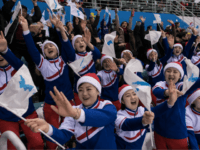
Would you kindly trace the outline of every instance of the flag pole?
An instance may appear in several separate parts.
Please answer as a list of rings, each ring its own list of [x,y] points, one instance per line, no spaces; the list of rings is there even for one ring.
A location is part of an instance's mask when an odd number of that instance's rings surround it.
[[[38,129],[39,131],[51,140],[55,143],[60,147],[65,150],[65,147],[63,146],[51,137],[45,133],[45,132],[40,129]],[[26,119],[23,117],[13,112],[12,111],[10,108],[3,106],[2,107],[6,108],[6,109],[14,114],[22,120],[26,122]]]

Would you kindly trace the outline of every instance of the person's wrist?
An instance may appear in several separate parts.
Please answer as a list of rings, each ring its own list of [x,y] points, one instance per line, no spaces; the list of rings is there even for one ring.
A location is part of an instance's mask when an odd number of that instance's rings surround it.
[[[46,126],[44,132],[47,133],[49,132],[49,124],[47,123],[44,125]]]

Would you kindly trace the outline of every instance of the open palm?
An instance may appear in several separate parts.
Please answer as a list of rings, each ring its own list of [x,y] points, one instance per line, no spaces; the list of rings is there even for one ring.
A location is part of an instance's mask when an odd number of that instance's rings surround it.
[[[50,91],[50,94],[54,101],[55,101],[56,105],[57,106],[51,105],[51,108],[59,115],[65,117],[75,117],[77,112],[75,108],[74,109],[68,100],[63,93],[58,91],[56,87],[54,87],[54,91],[55,95]]]
[[[2,31],[1,30],[0,39],[0,52],[2,52],[6,50],[7,48],[7,41],[4,36]]]

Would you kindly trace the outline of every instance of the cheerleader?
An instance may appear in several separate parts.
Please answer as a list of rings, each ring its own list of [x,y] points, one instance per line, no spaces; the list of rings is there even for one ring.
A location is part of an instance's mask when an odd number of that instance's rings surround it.
[[[165,34],[163,30],[162,33],[163,41],[164,45],[168,45],[166,46],[165,47],[165,51],[166,55],[163,58],[159,59],[158,58],[158,54],[156,50],[154,49],[148,49],[147,52],[147,59],[151,62],[145,66],[145,68],[149,77],[149,82],[152,87],[154,86],[157,81],[164,81],[163,68],[163,67],[166,63],[168,59],[169,59],[171,55],[171,51],[172,51],[169,47],[167,39]]]
[[[168,64],[167,64],[164,69],[165,81],[161,81],[156,83],[156,84],[153,88],[153,92],[156,97],[157,97],[156,104],[157,105],[159,105],[167,100],[168,100],[169,95],[169,91],[168,87],[169,87],[170,80],[172,80],[176,87],[176,91],[178,95],[178,99],[174,106],[167,112],[161,116],[154,119],[154,134],[156,146],[156,148],[161,149],[188,149],[188,145],[187,140],[188,135],[185,120],[185,108],[187,96],[192,93],[198,88],[200,83],[200,79],[198,77],[198,79],[192,87],[183,95],[180,91],[181,91],[183,86],[183,82],[180,82],[182,79],[184,75],[184,71],[181,63],[177,62],[172,62]]]
[[[185,45],[184,49],[181,43],[178,43],[174,44],[173,49],[173,53],[171,53],[171,55],[169,59],[168,58],[167,63],[174,62],[180,62],[182,65],[184,70],[184,74],[187,74],[186,68],[186,64],[184,60],[184,57],[187,57],[188,59],[189,53],[190,52],[193,42],[195,42],[195,41],[197,37],[198,31],[194,28],[192,28],[193,34],[191,38],[188,42],[186,46]]]
[[[77,87],[78,95],[82,103],[78,106],[72,106],[62,92],[60,92],[54,87],[55,96],[51,91],[50,93],[52,97],[56,103],[58,107],[52,106],[52,109],[61,116],[65,117],[64,121],[58,129],[53,126],[49,124],[44,120],[40,119],[27,120],[26,123],[27,126],[30,127],[33,132],[39,132],[38,129],[41,129],[61,144],[63,144],[70,140],[71,136],[74,135],[77,141],[76,146],[77,149],[116,149],[116,146],[114,132],[114,122],[116,118],[117,112],[116,108],[111,102],[106,100],[104,101],[99,101],[97,97],[101,94],[101,86],[99,78],[93,73],[88,73],[79,79],[77,83]]]
[[[51,108],[50,106],[52,105],[56,105],[49,93],[49,91],[52,91],[54,86],[57,86],[59,90],[63,92],[70,102],[71,103],[73,104],[73,99],[74,97],[69,78],[68,65],[67,66],[68,58],[73,56],[69,55],[65,56],[62,52],[60,57],[59,54],[60,52],[57,45],[52,41],[45,41],[42,46],[42,50],[43,54],[42,56],[36,47],[28,27],[27,20],[20,16],[19,19],[19,23],[21,23],[23,31],[23,35],[25,40],[28,51],[36,65],[38,70],[40,71],[45,81],[45,91],[44,108],[43,106],[44,113],[44,117],[47,122],[53,125],[57,128],[58,128],[60,124],[59,119],[59,115],[54,112]],[[69,42],[65,34],[61,42],[62,43],[62,47],[67,49],[67,46]],[[53,143],[47,141],[47,147],[50,149],[54,149],[58,146],[57,145]]]
[[[119,76],[122,75],[123,75],[123,69],[117,67],[117,66],[113,60],[113,58],[109,56],[107,56],[103,54],[101,60],[101,65],[103,68],[103,70],[99,71],[97,75],[101,81],[102,89],[101,99],[110,100],[116,107],[118,111],[121,107],[121,105],[118,99],[118,92]]]
[[[188,96],[187,100],[189,103],[189,104],[186,108],[186,123],[188,135],[189,143],[190,148],[193,149],[199,149],[200,147],[200,115],[200,89],[198,88],[195,92]]]
[[[15,115],[6,109],[2,107],[0,107],[0,131],[2,134],[7,131],[11,131],[15,133],[19,138],[20,136],[20,128],[21,128],[27,140],[27,149],[43,149],[44,145],[43,140],[40,134],[41,133],[35,133],[31,132],[31,130],[24,125],[24,121],[19,118]],[[2,94],[7,86],[7,85],[10,80],[14,75],[21,67],[23,64],[23,62],[15,56],[7,46],[7,42],[5,38],[4,37],[3,33],[1,30],[0,41],[0,53],[1,51],[0,60],[0,94]],[[32,100],[32,98],[29,98],[29,105],[27,110],[23,115],[24,118],[29,119],[33,119],[38,117],[38,116],[35,110]],[[8,140],[7,144],[7,148],[10,149],[16,149],[10,141]]]
[[[76,35],[72,40],[72,45],[66,38],[66,48],[63,48],[62,51],[67,57],[68,55],[68,61],[71,62],[75,61],[84,57],[88,55],[92,55],[93,57],[93,58],[79,73],[80,76],[82,76],[88,73],[96,73],[95,65],[95,61],[96,63],[97,59],[100,59],[101,55],[100,51],[93,45],[91,43],[91,34],[89,30],[87,29],[86,29],[83,36],[81,35]],[[60,33],[62,36],[66,36],[65,30],[61,21],[57,20],[54,16],[53,21],[51,18],[52,23],[56,26],[59,31],[60,29]],[[74,96],[75,104],[77,105],[81,104],[81,102],[78,96],[76,86],[77,82],[80,77],[79,76],[75,74],[74,89]],[[86,49],[88,46],[90,50],[90,52],[87,52]],[[58,25],[57,23],[58,21]]]
[[[125,84],[119,88],[119,99],[122,104],[121,110],[119,110],[117,114],[117,118],[115,122],[116,130],[116,138],[117,148],[120,149],[141,149],[143,144],[146,133],[148,128],[148,124],[151,124],[154,118],[154,114],[155,114],[155,118],[162,115],[163,114],[171,108],[172,108],[177,99],[175,88],[172,82],[171,83],[169,88],[170,90],[170,96],[169,100],[163,103],[162,105],[152,108],[152,112],[148,112],[144,107],[138,107],[139,102],[139,98],[138,97],[134,91],[131,86]]]

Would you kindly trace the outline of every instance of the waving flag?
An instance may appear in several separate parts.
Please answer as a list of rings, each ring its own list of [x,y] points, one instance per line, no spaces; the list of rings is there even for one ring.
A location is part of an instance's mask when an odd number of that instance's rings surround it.
[[[29,105],[29,97],[31,97],[35,92],[36,94],[37,90],[32,80],[32,78],[27,67],[24,64],[11,79],[8,84],[3,93],[0,97],[0,105],[18,116],[22,116],[27,110]]]
[[[141,62],[139,60],[135,59],[131,59],[128,63],[125,69],[123,77],[127,84],[128,83],[132,87],[139,98],[140,100],[146,108],[150,111],[151,111],[150,106],[152,100],[151,97],[151,88],[150,84],[149,84],[135,74],[135,72],[143,72],[143,68]]]
[[[63,8],[62,7],[58,2],[58,0],[45,0],[45,1],[51,10],[55,10]]]
[[[116,31],[115,31],[110,34],[106,34],[104,38],[104,43],[102,53],[115,58],[116,56],[114,46],[114,40],[116,36]]]
[[[199,68],[195,65],[192,63],[190,62],[192,61],[186,58],[184,59],[186,60],[184,60],[187,66],[187,75],[184,76],[183,84],[183,88],[182,91],[184,95],[190,87],[196,82],[199,77]]]
[[[21,4],[20,0],[15,8],[14,12],[9,23],[6,27],[4,31],[5,35],[6,36],[9,30],[9,29],[12,25],[18,15],[20,10],[22,9]]]
[[[68,64],[78,76],[80,76],[79,73],[79,72],[85,68],[92,60],[92,58],[93,60],[92,55],[88,55],[86,56],[81,58],[69,64]]]
[[[151,42],[151,46],[152,45],[156,44],[159,40],[161,35],[161,32],[159,31],[150,31],[148,32],[150,33],[145,35],[145,39]]]
[[[161,23],[161,19],[160,14],[154,14],[154,16],[156,20],[155,19],[154,23],[159,23],[160,24]]]
[[[83,11],[81,11],[74,6],[75,5],[70,5],[71,12],[71,16],[72,15],[82,19],[83,21],[84,19],[84,14],[81,12]]]

